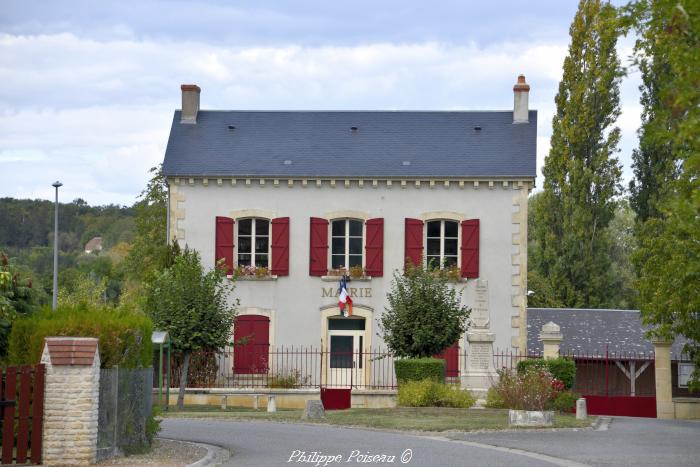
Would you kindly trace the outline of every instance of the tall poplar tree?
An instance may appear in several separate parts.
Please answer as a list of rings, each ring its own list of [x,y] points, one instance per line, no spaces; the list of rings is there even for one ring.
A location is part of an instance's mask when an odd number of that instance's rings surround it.
[[[563,75],[555,101],[557,109],[553,121],[551,148],[543,166],[544,190],[537,214],[540,221],[534,227],[533,236],[539,247],[531,268],[541,277],[549,281],[560,302],[569,307],[603,307],[611,305],[617,280],[611,271],[610,260],[612,246],[607,228],[615,213],[615,196],[620,193],[621,167],[615,155],[621,132],[614,125],[620,113],[619,88],[622,72],[616,50],[619,28],[615,8],[608,3],[597,0],[581,0],[570,30],[571,41],[563,69]]]

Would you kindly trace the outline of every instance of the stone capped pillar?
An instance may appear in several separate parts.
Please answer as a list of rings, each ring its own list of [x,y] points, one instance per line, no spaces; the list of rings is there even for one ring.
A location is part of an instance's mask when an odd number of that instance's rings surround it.
[[[90,465],[96,461],[100,365],[97,338],[53,337],[46,337],[41,361],[46,367],[45,394],[44,399],[43,449],[42,456],[44,465]]]
[[[461,387],[470,390],[479,398],[485,398],[488,390],[498,379],[498,375],[495,369],[493,361],[493,346],[496,336],[490,329],[490,294],[487,280],[477,280],[475,286],[475,299],[471,316],[472,326],[467,334],[469,348],[466,360],[466,370],[461,377]]]
[[[675,417],[672,396],[671,354],[671,350],[672,342],[661,339],[654,339],[652,342],[655,348],[655,376],[656,396],[657,418],[662,419],[674,419]]]
[[[551,321],[542,326],[542,330],[539,335],[539,339],[543,344],[543,355],[545,359],[558,358],[560,353],[560,346],[563,336],[560,330],[560,326]]]

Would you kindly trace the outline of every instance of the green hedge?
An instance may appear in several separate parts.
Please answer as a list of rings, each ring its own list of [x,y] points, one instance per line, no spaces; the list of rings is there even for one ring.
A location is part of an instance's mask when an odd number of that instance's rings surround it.
[[[420,358],[410,359],[397,359],[394,363],[397,380],[399,384],[410,381],[421,381],[426,379],[430,379],[442,383],[445,379],[445,362],[443,359],[429,358]]]
[[[425,379],[421,381],[409,381],[399,386],[397,398],[398,400],[398,405],[408,407],[443,407],[466,408],[473,406],[476,400],[472,394],[468,391],[463,391],[459,388],[438,382],[432,379]]]
[[[143,368],[151,366],[153,357],[151,338],[153,327],[151,320],[146,316],[134,310],[82,305],[60,306],[55,313],[48,307],[33,315],[15,320],[9,339],[8,362],[13,365],[34,364],[40,361],[45,337],[61,336],[74,337],[97,337],[99,341],[99,350],[102,369],[117,366],[124,368]]]
[[[552,359],[533,358],[520,361],[517,365],[517,369],[518,373],[523,373],[535,369],[544,369],[550,372],[552,376],[564,383],[566,389],[570,389],[574,386],[576,371],[575,362],[571,359],[560,357]]]

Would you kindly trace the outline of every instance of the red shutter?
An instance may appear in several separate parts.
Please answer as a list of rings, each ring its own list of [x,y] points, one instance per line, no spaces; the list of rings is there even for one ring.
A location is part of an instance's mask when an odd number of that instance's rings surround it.
[[[417,266],[422,265],[423,247],[423,224],[422,220],[406,218],[405,221],[405,249],[404,260],[410,259],[413,264]]]
[[[310,220],[310,259],[309,274],[312,276],[323,276],[327,274],[328,239],[328,220],[320,218],[311,217]]]
[[[271,219],[271,234],[272,238],[271,249],[271,267],[270,271],[272,275],[283,276],[289,275],[289,217]]]
[[[226,270],[229,275],[233,273],[233,263],[234,236],[233,232],[234,228],[234,220],[230,218],[216,216],[215,243],[215,262],[217,262],[221,259],[225,259]]]
[[[377,218],[375,219],[370,219],[366,221],[366,248],[365,266],[366,274],[373,277],[383,277],[383,232],[384,222],[383,218]]]
[[[479,278],[479,232],[480,226],[479,219],[462,220],[461,263],[461,276],[467,278]]]

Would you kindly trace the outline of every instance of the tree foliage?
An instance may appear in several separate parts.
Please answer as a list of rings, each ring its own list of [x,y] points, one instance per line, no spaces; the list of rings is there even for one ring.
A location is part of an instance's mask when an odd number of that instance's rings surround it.
[[[638,38],[635,49],[635,57],[646,81],[652,79],[654,85],[643,98],[644,117],[639,144],[660,152],[652,154],[661,168],[648,174],[635,170],[635,185],[650,192],[650,196],[640,197],[638,212],[640,223],[637,233],[639,248],[634,257],[639,276],[640,307],[643,320],[654,327],[653,333],[667,339],[681,334],[691,341],[686,348],[697,365],[690,384],[691,389],[700,389],[700,267],[700,3],[693,0],[639,0],[626,7],[627,19],[635,30]],[[645,167],[637,160],[637,168]]]
[[[387,295],[388,305],[380,319],[379,325],[385,342],[395,356],[416,358],[432,356],[441,352],[455,343],[466,330],[470,309],[461,303],[461,293],[449,284],[446,276],[424,268],[409,266],[404,274],[395,270],[391,290]]]
[[[233,284],[226,278],[225,271],[219,268],[204,271],[198,252],[186,248],[182,253],[175,258],[172,266],[155,275],[145,286],[145,309],[153,320],[155,329],[169,332],[174,352],[183,352],[184,357],[178,406],[182,406],[190,356],[193,351],[217,349],[224,347],[230,340],[232,327],[236,314],[236,303],[230,305],[227,300],[233,289]]]
[[[8,339],[14,321],[19,317],[25,316],[31,313],[35,305],[35,300],[36,294],[32,287],[32,282],[21,274],[9,260],[6,255],[0,252],[0,359],[7,355]]]
[[[149,170],[153,175],[140,195],[140,199],[135,205],[136,218],[135,223],[136,234],[127,258],[126,264],[130,276],[136,279],[145,279],[166,267],[171,254],[166,234],[168,187],[160,165]]]
[[[537,250],[532,258],[532,270],[549,282],[556,295],[552,298],[569,307],[595,307],[610,306],[611,297],[617,282],[610,266],[611,242],[607,228],[615,213],[615,196],[620,193],[621,168],[615,155],[621,131],[613,125],[620,114],[619,88],[622,72],[616,52],[618,25],[615,8],[598,0],[582,0],[570,29],[571,42],[557,96],[550,150],[544,165],[544,190],[541,201],[533,211],[539,220],[533,227],[533,236],[537,243]]]

